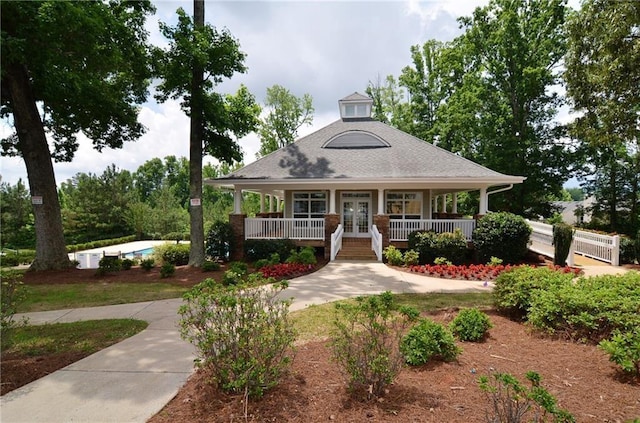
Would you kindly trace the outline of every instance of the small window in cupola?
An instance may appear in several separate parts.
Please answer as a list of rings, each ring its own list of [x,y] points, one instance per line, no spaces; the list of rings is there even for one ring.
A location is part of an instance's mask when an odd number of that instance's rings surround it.
[[[339,102],[341,118],[344,120],[353,119],[371,119],[371,111],[373,100],[366,96],[356,92],[338,101]]]

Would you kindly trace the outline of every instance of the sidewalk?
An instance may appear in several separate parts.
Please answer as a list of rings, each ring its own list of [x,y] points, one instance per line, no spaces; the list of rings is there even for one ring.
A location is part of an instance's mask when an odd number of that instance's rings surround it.
[[[194,348],[180,338],[177,327],[180,299],[26,314],[32,324],[67,322],[82,320],[113,318],[133,318],[148,321],[150,326],[140,333],[10,393],[0,398],[0,421],[4,423],[25,422],[33,423],[80,422],[145,422],[171,400],[193,371]],[[295,298],[290,310],[298,310],[313,304],[319,304],[360,295],[376,294],[387,290],[397,293],[452,292],[489,291],[492,285],[484,286],[483,282],[440,279],[399,271],[377,262],[342,262],[331,262],[315,273],[292,280],[282,296]],[[599,274],[610,269],[624,271],[610,266],[584,266],[586,276]]]

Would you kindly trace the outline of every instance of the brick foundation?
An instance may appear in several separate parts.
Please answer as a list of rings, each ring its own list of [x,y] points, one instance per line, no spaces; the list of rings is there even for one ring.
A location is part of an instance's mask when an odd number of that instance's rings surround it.
[[[389,215],[373,215],[373,222],[377,227],[378,231],[381,233],[383,242],[382,248],[384,249],[390,245],[389,235],[390,225],[390,219]]]
[[[242,260],[244,257],[244,241],[245,237],[244,230],[244,221],[247,215],[243,214],[229,214],[229,221],[231,225],[233,233],[233,241],[230,254],[230,260],[235,261]]]

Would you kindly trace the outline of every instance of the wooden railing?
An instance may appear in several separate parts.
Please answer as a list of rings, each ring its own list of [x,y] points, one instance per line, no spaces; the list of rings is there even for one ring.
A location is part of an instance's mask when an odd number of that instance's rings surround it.
[[[389,236],[390,241],[407,241],[409,233],[419,230],[431,230],[437,233],[450,232],[454,232],[457,228],[461,229],[465,236],[467,241],[471,241],[473,231],[475,228],[476,221],[472,219],[424,219],[420,220],[406,219],[390,219],[390,227]]]
[[[324,218],[314,218],[310,219],[296,218],[245,218],[245,239],[281,239],[285,238],[299,240],[324,240],[324,232],[325,224]]]
[[[371,236],[371,248],[375,253],[379,262],[382,262],[382,248],[383,242],[382,235],[379,231],[376,225],[372,225],[370,230]]]
[[[342,240],[344,232],[342,224],[339,224],[335,232],[331,234],[331,244],[330,261],[334,261],[337,255],[342,248]]]

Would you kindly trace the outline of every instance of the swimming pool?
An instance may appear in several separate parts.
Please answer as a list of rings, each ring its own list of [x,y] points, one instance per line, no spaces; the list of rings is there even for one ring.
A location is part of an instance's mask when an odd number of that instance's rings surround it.
[[[125,253],[122,255],[126,258],[133,258],[146,257],[152,255],[154,251],[153,247],[143,249],[139,250],[135,250],[131,252]]]

